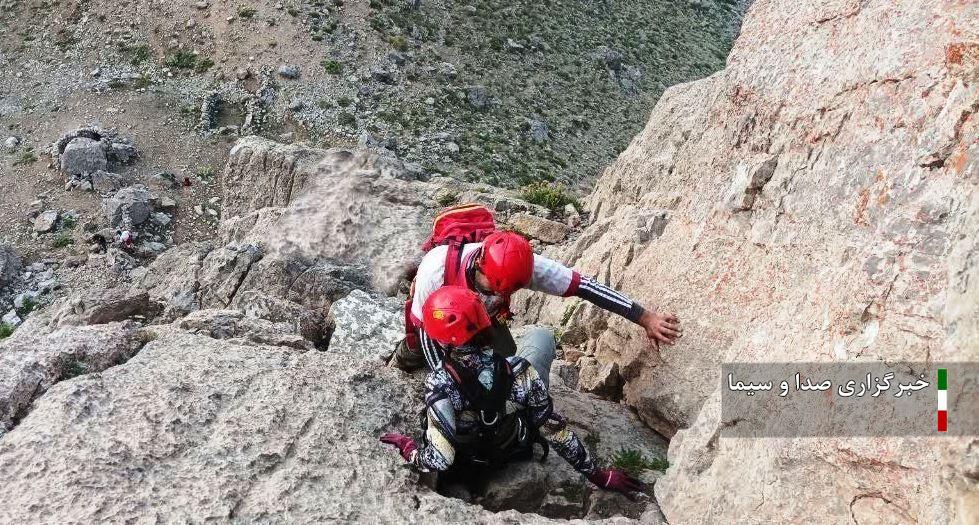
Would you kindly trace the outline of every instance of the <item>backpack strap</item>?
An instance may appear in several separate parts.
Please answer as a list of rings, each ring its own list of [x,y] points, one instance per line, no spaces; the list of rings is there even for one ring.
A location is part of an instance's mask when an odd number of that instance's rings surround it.
[[[445,263],[444,279],[443,282],[445,286],[465,286],[464,277],[460,280],[462,273],[462,268],[463,250],[464,242],[453,240],[447,244],[447,249]]]

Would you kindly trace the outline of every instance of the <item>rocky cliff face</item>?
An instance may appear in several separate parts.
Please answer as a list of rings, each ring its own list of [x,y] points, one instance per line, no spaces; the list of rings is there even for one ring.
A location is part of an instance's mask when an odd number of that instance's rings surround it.
[[[975,439],[819,439],[720,440],[720,363],[736,361],[975,361],[979,355],[977,300],[979,146],[977,141],[979,19],[975,2],[757,0],[752,5],[725,70],[706,79],[669,88],[652,113],[648,125],[601,178],[588,205],[593,223],[572,243],[552,252],[645,302],[678,312],[686,326],[682,343],[655,353],[629,323],[607,318],[590,308],[565,309],[553,300],[526,299],[530,318],[591,328],[584,334],[565,334],[603,367],[603,375],[584,387],[622,386],[621,394],[651,426],[672,437],[669,474],[655,486],[657,498],[669,522],[794,522],[813,515],[834,523],[974,522],[979,511]]]
[[[636,502],[597,491],[553,453],[545,463],[528,462],[498,473],[485,489],[443,488],[444,496],[429,488],[430,482],[403,466],[399,456],[376,440],[386,430],[417,433],[423,374],[408,375],[384,365],[403,333],[399,300],[382,293],[397,291],[404,263],[414,257],[438,204],[434,201],[446,192],[493,206],[504,220],[510,216],[537,217],[547,211],[492,188],[443,180],[425,181],[398,159],[366,150],[323,150],[284,145],[250,136],[234,146],[224,179],[224,216],[217,241],[176,245],[147,266],[126,271],[111,289],[79,289],[32,314],[0,347],[0,491],[7,495],[0,512],[0,523],[19,523],[47,519],[82,522],[162,519],[166,521],[429,523],[545,523],[552,518],[660,522],[661,514],[649,496]],[[559,410],[571,416],[573,426],[603,459],[625,448],[652,457],[664,455],[666,443],[624,406],[572,390],[562,380],[568,364],[558,360],[552,380]]]

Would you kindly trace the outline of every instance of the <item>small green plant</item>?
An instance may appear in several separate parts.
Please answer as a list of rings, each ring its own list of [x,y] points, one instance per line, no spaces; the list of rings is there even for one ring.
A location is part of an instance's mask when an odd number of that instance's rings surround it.
[[[71,215],[67,215],[61,218],[61,224],[62,228],[67,229],[72,229],[76,226],[77,222],[77,217]]]
[[[665,471],[669,466],[668,460],[660,458],[647,459],[639,450],[622,448],[614,454],[611,460],[611,466],[625,471],[630,475],[634,477],[638,476],[647,470]]]
[[[133,89],[141,89],[146,88],[152,83],[148,76],[142,75],[133,80]]]
[[[140,44],[129,49],[131,56],[131,65],[138,65],[146,61],[150,58],[150,49],[148,45],[144,44]]]
[[[539,205],[554,211],[561,211],[567,204],[571,204],[577,208],[579,206],[575,198],[569,194],[563,185],[544,183],[546,182],[537,182],[524,187],[521,191],[521,198],[533,204]]]
[[[205,57],[205,58],[198,60],[196,65],[195,70],[202,73],[214,66],[213,60]]]
[[[580,482],[576,482],[568,480],[564,482],[560,485],[562,494],[567,500],[576,502],[583,501],[586,496],[586,492],[584,484]]]
[[[25,317],[29,314],[36,308],[37,304],[34,298],[27,296],[24,300],[22,306],[18,309],[16,309],[17,314],[21,317]]]
[[[52,246],[57,249],[63,248],[73,244],[74,241],[72,237],[66,233],[62,233],[55,237],[52,243]]]
[[[340,63],[335,60],[328,59],[321,62],[321,63],[327,73],[333,75],[338,75],[342,72],[342,67]]]
[[[395,49],[402,52],[407,51],[408,47],[407,41],[405,37],[401,35],[391,35],[387,40],[390,45]]]
[[[353,102],[350,98],[344,96],[340,96],[336,101],[337,106],[342,107],[346,107],[350,106]]]
[[[215,169],[210,166],[200,166],[197,171],[197,175],[201,180],[208,181],[212,180],[215,175]]]
[[[145,328],[140,330],[137,334],[138,339],[144,346],[158,339],[159,335],[156,331],[151,328]]]
[[[576,311],[580,305],[580,301],[575,301],[565,307],[560,324],[563,327],[567,325]]]
[[[192,69],[197,66],[198,56],[194,53],[180,50],[168,57],[165,62],[166,66],[182,69]]]
[[[294,7],[288,7],[286,10],[289,15],[293,17],[297,17],[300,13],[300,11]]]
[[[126,85],[121,79],[113,78],[107,82],[107,86],[112,89],[121,89]]]
[[[88,372],[87,367],[82,363],[78,361],[71,361],[66,363],[62,371],[62,380],[69,379],[83,375]]]
[[[448,191],[444,193],[437,197],[437,202],[439,206],[446,207],[455,204],[458,200],[459,196],[458,193],[452,191]]]
[[[12,335],[15,330],[15,327],[4,322],[0,322],[0,340],[4,339]]]
[[[346,112],[341,112],[338,116],[338,122],[342,125],[356,125],[356,118],[353,114]]]
[[[14,161],[12,165],[24,165],[31,164],[37,161],[38,159],[36,155],[33,151],[25,151],[20,153]]]
[[[238,16],[243,19],[249,20],[255,17],[257,13],[257,9],[249,7],[241,7],[238,11]]]

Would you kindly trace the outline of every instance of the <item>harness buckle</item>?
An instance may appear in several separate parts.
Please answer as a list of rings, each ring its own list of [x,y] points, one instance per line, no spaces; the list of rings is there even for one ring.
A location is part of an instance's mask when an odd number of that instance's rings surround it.
[[[480,409],[480,418],[482,423],[486,426],[493,426],[498,422],[499,418],[499,412],[494,412],[492,421],[486,421],[486,412]]]

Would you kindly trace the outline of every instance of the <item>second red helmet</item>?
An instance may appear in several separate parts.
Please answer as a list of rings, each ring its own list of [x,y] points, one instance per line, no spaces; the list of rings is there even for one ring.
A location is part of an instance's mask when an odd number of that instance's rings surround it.
[[[489,281],[491,290],[500,295],[509,295],[516,291],[529,285],[533,274],[534,260],[534,255],[530,244],[526,238],[514,232],[495,232],[487,237],[483,242],[481,263],[479,268]]]
[[[423,305],[423,326],[427,334],[433,339],[443,345],[458,346],[465,344],[481,331],[491,325],[491,321],[481,300],[473,291],[461,286],[444,286],[431,294]]]

